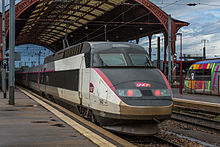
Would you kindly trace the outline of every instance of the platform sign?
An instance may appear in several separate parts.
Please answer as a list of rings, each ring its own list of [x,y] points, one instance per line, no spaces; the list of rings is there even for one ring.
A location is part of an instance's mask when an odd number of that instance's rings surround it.
[[[7,69],[8,67],[8,58],[4,59],[3,58],[2,67],[2,68]]]

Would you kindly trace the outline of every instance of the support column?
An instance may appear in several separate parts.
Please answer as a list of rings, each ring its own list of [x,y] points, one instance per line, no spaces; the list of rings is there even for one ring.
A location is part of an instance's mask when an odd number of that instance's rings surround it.
[[[158,37],[157,40],[157,68],[160,69],[160,37]]]
[[[3,97],[6,98],[6,60],[5,56],[6,46],[5,29],[5,0],[2,0],[2,56],[1,54],[2,62],[2,87]]]
[[[152,47],[151,44],[152,44],[151,39],[152,41],[152,35],[150,35],[148,36],[149,40],[149,56],[151,60]]]
[[[167,61],[167,53],[168,39],[168,34],[167,33],[163,33],[164,35],[164,61]]]
[[[172,35],[171,40],[172,41],[171,44],[172,52],[171,53],[173,56],[176,52],[176,36],[177,30],[175,30],[175,26],[176,25],[172,24],[172,28],[171,29],[172,32],[171,37]]]
[[[15,73],[14,60],[14,56],[15,40],[15,0],[10,0],[10,16],[9,20],[10,18],[9,25],[9,42],[10,56],[9,73],[9,103],[10,105],[14,105],[14,94],[15,90],[14,92],[15,86]]]
[[[169,64],[165,63],[166,60],[167,62],[167,52],[168,40],[168,36],[167,32],[162,33],[164,34],[164,66],[163,65],[164,68],[163,73],[166,75],[168,75],[168,69],[166,65],[167,65]]]
[[[172,80],[171,74],[172,76],[171,71],[172,70],[171,63],[171,59],[172,45],[172,39],[171,28],[172,30],[171,21],[171,15],[169,15],[168,18],[168,80],[171,85],[172,83],[171,84]]]
[[[177,79],[176,78],[177,69],[176,62],[177,57],[176,50],[176,35],[177,31],[176,33],[177,29],[176,31],[175,27],[176,29],[175,24],[172,23],[172,27],[171,30],[172,32],[171,37],[172,35],[171,40],[171,50],[172,52],[171,53],[173,58],[172,61],[172,66],[173,78],[173,82],[176,82]]]

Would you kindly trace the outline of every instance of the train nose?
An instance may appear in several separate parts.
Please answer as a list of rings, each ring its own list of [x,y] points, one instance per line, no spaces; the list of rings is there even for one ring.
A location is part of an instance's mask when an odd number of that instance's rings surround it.
[[[142,98],[147,97],[171,97],[172,95],[171,91],[162,83],[155,83],[154,81],[142,82],[135,82],[131,81],[133,82],[125,82],[117,85],[115,91],[118,96],[123,97],[144,97]]]
[[[108,77],[112,84],[115,90],[115,92],[122,101],[129,105],[136,106],[167,106],[172,105],[172,93],[170,88],[164,75],[157,69],[135,68],[104,68],[106,69],[101,69],[104,74]]]
[[[129,105],[136,106],[168,106],[172,105],[172,94],[171,90],[167,87],[166,82],[162,80],[160,82],[159,77],[157,81],[148,79],[145,81],[141,80],[143,81],[138,80],[136,81],[131,81],[123,82],[116,85],[115,86],[116,89],[115,92],[121,99],[123,102]]]

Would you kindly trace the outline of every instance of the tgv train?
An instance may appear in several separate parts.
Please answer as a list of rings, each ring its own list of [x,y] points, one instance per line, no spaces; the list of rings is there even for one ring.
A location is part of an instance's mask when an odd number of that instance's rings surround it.
[[[205,60],[203,61],[197,62],[192,65],[190,67],[185,80],[185,91],[189,93],[200,93],[209,94],[218,95],[220,90],[220,84],[219,86],[220,81],[220,77],[219,79],[220,73],[220,68],[219,70],[220,64],[220,60]]]
[[[173,106],[171,89],[164,75],[160,71],[160,70],[153,67],[148,55],[143,47],[133,44],[125,42],[85,42],[67,48],[45,58],[44,64],[42,65],[21,70],[16,73],[16,83],[30,88],[47,97],[51,98],[57,102],[66,103],[72,107],[76,113],[98,124],[105,129],[122,133],[140,135],[151,135],[159,132],[157,124],[164,120],[170,118]]]

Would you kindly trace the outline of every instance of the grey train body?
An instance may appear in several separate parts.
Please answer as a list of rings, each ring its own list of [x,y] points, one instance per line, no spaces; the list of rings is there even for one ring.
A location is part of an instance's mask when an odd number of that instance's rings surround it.
[[[159,70],[153,67],[146,51],[141,47],[134,44],[122,42],[85,42],[80,44],[64,49],[46,58],[43,65],[24,69],[16,72],[16,83],[29,88],[60,103],[66,104],[76,113],[98,124],[102,127],[112,131],[129,134],[140,135],[152,135],[158,132],[157,124],[171,117],[173,103],[172,100],[172,93],[165,77]]]

